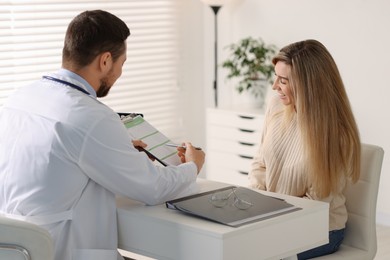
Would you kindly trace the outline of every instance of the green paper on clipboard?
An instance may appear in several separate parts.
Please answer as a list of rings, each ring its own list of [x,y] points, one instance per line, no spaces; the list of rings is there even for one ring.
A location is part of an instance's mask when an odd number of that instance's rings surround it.
[[[149,123],[140,115],[129,115],[121,118],[130,136],[134,140],[141,140],[148,145],[144,150],[148,155],[156,158],[159,162],[165,166],[170,165],[178,165],[181,163],[175,147],[171,147],[166,145],[168,143],[172,143],[172,141],[162,133]]]

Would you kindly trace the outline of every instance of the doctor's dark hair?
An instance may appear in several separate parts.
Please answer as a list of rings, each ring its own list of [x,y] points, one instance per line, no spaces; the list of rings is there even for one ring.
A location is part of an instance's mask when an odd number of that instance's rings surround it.
[[[69,25],[65,37],[62,57],[63,61],[63,64],[70,64],[78,69],[79,69],[89,64],[100,54],[106,52],[110,52],[114,61],[116,61],[118,57],[124,53],[126,49],[126,45],[125,41],[130,34],[130,31],[126,24],[120,19],[111,13],[101,10],[95,10],[91,11],[85,11],[74,18]]]

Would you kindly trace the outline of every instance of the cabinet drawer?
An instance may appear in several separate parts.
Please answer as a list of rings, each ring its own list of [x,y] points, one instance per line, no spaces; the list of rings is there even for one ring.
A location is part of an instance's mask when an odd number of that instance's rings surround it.
[[[208,161],[207,165],[212,165],[217,167],[221,167],[231,169],[244,174],[248,174],[254,157],[250,156],[237,154],[233,154],[220,152],[209,152],[207,156],[207,161]]]
[[[231,184],[235,185],[244,186],[248,186],[249,184],[248,174],[243,174],[238,171],[231,169],[225,168],[223,167],[211,166],[207,168],[207,179]]]
[[[209,125],[207,131],[208,139],[226,139],[241,142],[247,143],[256,144],[260,142],[260,138],[261,132],[258,130],[249,131],[238,128],[232,127],[226,127],[213,125]]]
[[[258,149],[263,128],[263,124],[265,116],[264,111],[256,109],[250,110],[244,110],[232,108],[208,108],[206,116],[207,131],[206,132],[207,157],[205,166],[207,178],[218,181],[225,182],[237,185],[247,186],[249,183],[248,176],[254,156]]]
[[[235,112],[220,110],[216,110],[210,109],[207,115],[207,120],[209,124],[213,124],[223,126],[227,126],[234,127],[251,130],[258,130],[263,123],[264,115],[258,114],[254,114]]]
[[[252,156],[257,152],[258,148],[258,144],[251,143],[245,142],[234,141],[214,138],[215,139],[209,139],[207,142],[207,152],[223,152],[247,156]]]

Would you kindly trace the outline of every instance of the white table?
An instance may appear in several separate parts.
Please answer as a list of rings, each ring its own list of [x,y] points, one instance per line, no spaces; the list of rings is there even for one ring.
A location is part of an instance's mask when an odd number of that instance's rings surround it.
[[[328,204],[320,202],[290,196],[276,195],[303,209],[301,210],[235,228],[212,222],[184,214],[176,210],[168,209],[164,205],[152,206],[146,206],[141,203],[124,198],[117,198],[118,225],[119,235],[118,247],[124,250],[158,259],[193,260],[222,260],[280,259],[323,244],[328,243]],[[201,192],[218,188],[229,185],[221,183],[199,179],[198,182]]]

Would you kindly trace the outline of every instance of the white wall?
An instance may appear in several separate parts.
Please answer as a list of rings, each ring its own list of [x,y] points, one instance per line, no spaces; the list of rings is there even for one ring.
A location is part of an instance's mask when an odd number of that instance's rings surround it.
[[[203,147],[205,138],[204,123],[204,111],[205,103],[203,81],[204,83],[203,68],[203,41],[204,37],[203,30],[203,6],[199,0],[186,0],[181,2],[182,5],[179,11],[181,19],[179,28],[181,37],[180,42],[181,47],[180,56],[180,66],[179,70],[180,80],[179,85],[184,93],[183,98],[183,110],[185,110],[185,116],[183,120],[183,124],[186,129],[186,133],[185,140],[191,141],[195,145]]]
[[[247,36],[262,37],[266,42],[275,44],[280,48],[292,42],[312,38],[319,40],[328,48],[337,62],[345,84],[360,131],[362,142],[374,144],[382,146],[385,151],[378,202],[378,223],[390,225],[390,204],[386,200],[390,195],[390,162],[388,158],[390,151],[390,116],[388,112],[390,108],[390,75],[389,71],[390,51],[390,1],[386,0],[279,0],[231,0],[227,5],[223,6],[218,15],[218,40],[219,64],[223,61],[226,54],[223,48],[229,44]],[[204,27],[204,45],[203,56],[205,105],[212,108],[213,52],[214,33],[213,26],[213,14],[209,8],[204,6],[203,15],[199,14],[199,18],[203,17]],[[233,101],[232,92],[224,78],[226,72],[219,68],[219,82],[221,105],[227,105]],[[201,1],[189,0],[191,2],[197,2],[202,5]]]

